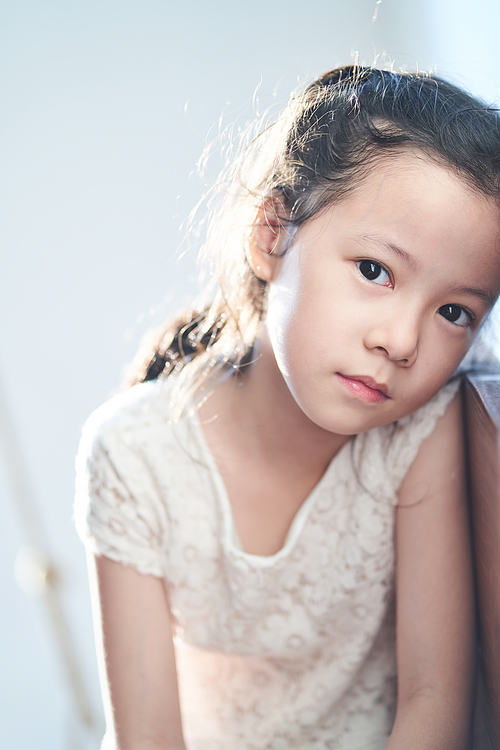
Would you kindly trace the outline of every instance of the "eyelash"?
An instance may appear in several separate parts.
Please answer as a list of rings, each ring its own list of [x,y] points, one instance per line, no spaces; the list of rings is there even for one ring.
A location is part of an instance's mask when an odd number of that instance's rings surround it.
[[[460,324],[454,321],[444,318],[449,322],[459,327],[464,328],[471,326],[475,321],[475,316],[470,312],[466,309],[460,305],[452,304],[447,304],[442,306],[438,309],[438,313],[444,317],[445,317],[441,311],[452,308],[456,308],[460,310],[460,313],[464,313],[467,317],[467,322],[463,324]]]
[[[369,278],[369,276],[365,274],[361,268],[362,264],[366,264],[372,267],[372,273],[374,273],[373,268],[375,267],[386,273],[388,277],[391,288],[393,284],[390,272],[386,269],[384,265],[376,261],[369,259],[362,259],[355,262],[359,271],[363,278],[370,282],[379,286],[388,287],[388,283],[381,284],[377,283],[374,279]],[[367,273],[370,273],[370,269],[366,268]]]
[[[393,288],[393,283],[390,272],[386,269],[384,265],[376,261],[369,259],[361,259],[356,262],[357,268],[364,279],[379,286],[389,287]],[[473,325],[476,319],[472,312],[460,305],[452,304],[445,304],[440,307],[437,312],[449,322],[454,325],[461,328],[465,328]],[[460,310],[460,314],[457,319],[460,319],[460,316],[463,312],[467,317],[467,322],[463,324],[458,323],[445,317],[444,310],[451,314],[452,308]],[[374,273],[377,268],[386,273],[390,283],[378,284],[377,281],[368,277],[367,273]],[[369,264],[365,269],[366,273],[361,269],[362,264]],[[379,274],[377,274],[377,279]]]

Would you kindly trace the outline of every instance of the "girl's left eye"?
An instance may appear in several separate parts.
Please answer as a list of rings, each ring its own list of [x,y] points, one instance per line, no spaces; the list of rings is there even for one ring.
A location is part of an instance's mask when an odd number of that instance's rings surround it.
[[[381,264],[371,260],[365,259],[357,262],[357,266],[361,274],[368,280],[381,286],[392,287],[392,280],[387,270]]]
[[[472,315],[459,305],[452,304],[448,304],[438,308],[438,313],[444,317],[447,320],[456,325],[464,327],[468,326],[472,321]]]

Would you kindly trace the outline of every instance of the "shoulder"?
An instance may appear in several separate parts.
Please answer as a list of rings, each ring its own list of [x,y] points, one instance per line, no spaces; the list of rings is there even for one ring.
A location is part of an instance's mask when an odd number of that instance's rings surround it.
[[[381,480],[385,493],[389,492],[396,503],[397,493],[402,482],[416,458],[421,446],[434,431],[441,418],[446,414],[459,390],[461,383],[461,378],[457,377],[445,385],[432,399],[415,412],[394,423],[382,427],[372,431],[367,435],[367,441],[371,444],[373,454],[383,467],[383,476]],[[455,399],[456,403],[455,410],[460,408],[459,399]]]
[[[437,420],[433,429],[419,444],[416,454],[402,482],[399,492],[399,505],[411,505],[415,500],[414,494],[421,495],[424,490],[429,493],[433,487],[442,490],[447,483],[456,484],[460,476],[463,484],[464,458],[464,435],[462,406],[460,394],[456,393],[448,403],[445,410]]]
[[[398,422],[395,434],[395,447],[399,445],[400,448],[412,444],[418,447],[422,441],[432,433],[438,421],[446,412],[450,404],[459,390],[462,382],[461,377],[455,377],[442,387],[434,397],[419,409],[413,413],[405,417]]]
[[[144,448],[160,440],[167,440],[172,430],[170,424],[171,387],[166,380],[143,383],[136,385],[129,390],[114,396],[94,411],[83,426],[77,459],[77,470],[82,469],[82,463],[102,453],[118,455],[120,452]]]
[[[153,381],[136,385],[129,390],[112,397],[93,412],[86,422],[83,428],[83,436],[88,439],[107,439],[118,433],[140,430],[146,427],[153,427],[160,422],[168,422],[170,410],[170,388],[165,381]]]
[[[396,429],[391,455],[391,459],[394,463],[395,471],[396,488],[397,490],[415,460],[423,443],[434,433],[438,425],[442,424],[442,419],[450,409],[450,405],[454,402],[453,413],[457,415],[460,408],[459,398],[455,398],[459,391],[462,380],[457,377],[447,384],[426,404],[414,413],[401,420]],[[446,424],[450,421],[448,417]]]
[[[81,502],[87,503],[89,495],[102,494],[102,488],[121,485],[120,493],[124,495],[123,488],[127,488],[128,494],[143,496],[146,487],[160,478],[166,484],[185,455],[178,447],[185,442],[186,424],[173,425],[170,420],[171,386],[167,381],[153,381],[143,384],[139,384],[127,391],[114,396],[93,412],[84,425],[75,464],[76,472],[76,493]]]
[[[95,554],[102,554],[118,562],[134,566],[143,573],[162,575],[161,551],[169,528],[166,507],[166,488],[175,472],[178,462],[168,456],[168,444],[174,444],[169,417],[170,393],[165,382],[153,382],[134,386],[131,390],[115,396],[96,410],[85,423],[76,463],[76,486],[74,516],[77,531],[84,544]]]

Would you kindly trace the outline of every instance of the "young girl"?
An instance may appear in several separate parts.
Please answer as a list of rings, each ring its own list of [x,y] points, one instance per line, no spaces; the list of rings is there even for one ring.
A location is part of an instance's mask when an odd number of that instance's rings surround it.
[[[500,291],[500,127],[497,113],[441,79],[356,67],[339,68],[314,81],[260,137],[245,145],[230,182],[222,180],[225,196],[207,235],[220,285],[211,303],[193,309],[165,330],[136,373],[137,385],[102,406],[86,424],[78,461],[77,524],[90,553],[99,657],[107,723],[105,748],[124,750],[344,750],[468,748],[474,669],[473,593],[465,495],[461,414],[456,371]]]

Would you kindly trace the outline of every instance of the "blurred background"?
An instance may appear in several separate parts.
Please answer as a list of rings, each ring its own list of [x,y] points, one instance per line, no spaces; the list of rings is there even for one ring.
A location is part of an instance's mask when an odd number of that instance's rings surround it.
[[[244,124],[254,113],[256,90],[260,111],[285,102],[291,89],[335,65],[354,61],[436,71],[496,104],[500,95],[498,65],[499,0],[316,0],[232,1],[104,0],[0,0],[0,20],[0,744],[2,750],[97,750],[103,728],[84,555],[72,525],[73,463],[83,421],[116,388],[145,331],[181,306],[196,292],[194,264],[188,253],[180,260],[176,251],[184,246],[186,217],[217,171],[217,154],[209,175],[199,178],[196,164],[206,144],[234,122]],[[47,576],[59,579],[60,608],[44,583]]]

